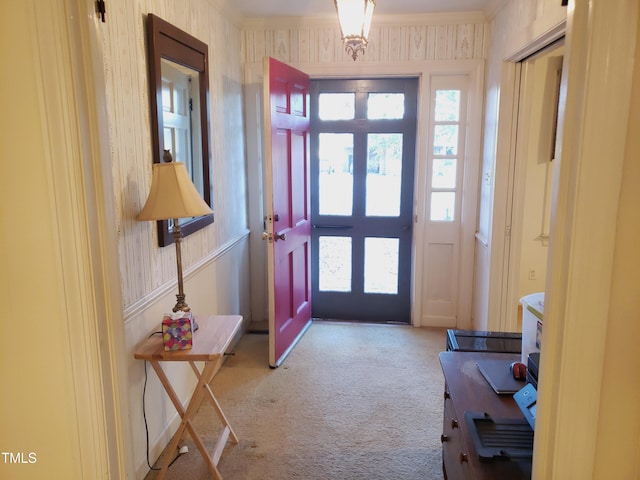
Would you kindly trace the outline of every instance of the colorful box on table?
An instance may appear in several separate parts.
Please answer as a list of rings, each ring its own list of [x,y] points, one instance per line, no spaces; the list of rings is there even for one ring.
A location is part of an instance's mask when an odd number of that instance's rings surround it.
[[[185,350],[193,348],[193,320],[191,312],[177,312],[171,315],[164,315],[162,322],[162,333],[164,348],[165,351]]]

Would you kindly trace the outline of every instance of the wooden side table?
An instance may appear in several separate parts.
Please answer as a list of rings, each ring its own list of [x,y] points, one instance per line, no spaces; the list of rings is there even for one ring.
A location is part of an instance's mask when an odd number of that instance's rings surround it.
[[[241,327],[242,317],[238,315],[219,316],[197,317],[199,328],[194,334],[192,350],[164,351],[162,339],[159,335],[147,339],[140,344],[134,353],[134,358],[148,361],[155,371],[182,420],[180,425],[169,446],[169,452],[175,451],[186,430],[188,431],[214,477],[218,480],[222,479],[217,467],[218,462],[228,439],[237,444],[238,440],[209,385],[223,358],[225,351]],[[211,403],[224,427],[216,443],[214,450],[210,453],[193,427],[192,420],[201,403],[206,398]],[[161,362],[177,362],[189,362],[198,380],[187,406],[186,411],[161,366]],[[171,455],[166,455],[157,479],[162,480],[171,461]],[[195,363],[205,362],[201,371]]]

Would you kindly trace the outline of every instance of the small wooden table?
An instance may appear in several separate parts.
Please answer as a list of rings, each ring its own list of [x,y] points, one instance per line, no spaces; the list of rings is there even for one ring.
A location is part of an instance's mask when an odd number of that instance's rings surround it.
[[[159,335],[147,339],[140,344],[134,353],[135,358],[150,362],[182,420],[180,425],[169,446],[169,452],[175,451],[186,429],[201,453],[209,469],[217,480],[223,479],[216,467],[229,436],[235,445],[239,442],[209,385],[223,358],[224,353],[239,330],[242,322],[242,317],[238,315],[227,316],[219,316],[197,317],[199,328],[194,333],[192,350],[164,351],[162,339]],[[192,420],[204,398],[208,398],[224,427],[212,453],[209,452],[193,427]],[[159,362],[188,362],[197,377],[198,381],[185,410]],[[170,454],[163,460],[158,477],[159,480],[163,478],[172,459]],[[205,362],[201,371],[195,363]]]

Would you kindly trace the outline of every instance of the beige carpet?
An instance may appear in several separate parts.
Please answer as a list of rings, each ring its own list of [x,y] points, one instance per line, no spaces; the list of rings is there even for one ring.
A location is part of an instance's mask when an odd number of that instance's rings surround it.
[[[240,440],[238,445],[228,444],[217,467],[225,480],[301,479],[374,480],[442,480],[440,435],[442,428],[443,400],[443,379],[437,354],[445,348],[445,330],[437,329],[315,321],[280,367],[275,369],[268,368],[268,336],[263,334],[245,334],[212,383],[212,388]],[[189,447],[189,453],[178,458],[164,478],[170,479],[195,480],[212,478],[188,434],[184,443]],[[204,403],[198,413],[196,429],[210,439],[219,432],[219,423],[209,404]],[[157,472],[149,472],[147,480],[155,478]]]

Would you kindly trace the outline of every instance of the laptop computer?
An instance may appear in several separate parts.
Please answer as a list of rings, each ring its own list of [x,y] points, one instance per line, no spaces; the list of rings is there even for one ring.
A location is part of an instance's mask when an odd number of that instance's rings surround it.
[[[510,370],[510,365],[514,360],[488,359],[480,359],[476,363],[481,373],[496,393],[500,395],[512,395],[520,390],[525,385],[525,381],[515,380]]]

